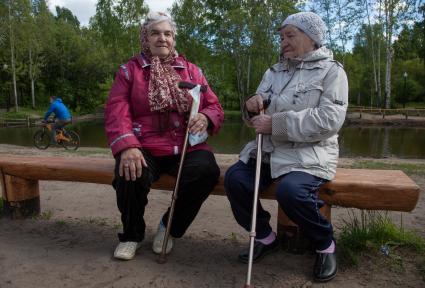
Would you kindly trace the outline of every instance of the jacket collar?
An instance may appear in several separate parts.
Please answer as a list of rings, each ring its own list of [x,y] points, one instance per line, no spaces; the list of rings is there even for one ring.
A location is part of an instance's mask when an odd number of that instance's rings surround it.
[[[281,62],[277,63],[271,66],[271,70],[275,71],[276,72],[286,71],[289,70],[287,66],[286,62]]]
[[[288,59],[284,59],[283,61],[273,65],[272,69],[277,72],[284,71],[289,71],[292,66],[298,68],[302,67],[306,69],[322,68],[324,64],[320,60],[330,59],[332,61],[333,57],[332,51],[323,46],[320,48],[306,54],[302,58]]]
[[[136,57],[137,61],[142,68],[150,67],[151,65],[151,63],[149,59],[142,53],[137,56]],[[188,67],[184,65],[184,61],[185,62],[183,57],[179,55],[177,58],[175,58],[171,65],[174,68],[181,69],[185,69]]]

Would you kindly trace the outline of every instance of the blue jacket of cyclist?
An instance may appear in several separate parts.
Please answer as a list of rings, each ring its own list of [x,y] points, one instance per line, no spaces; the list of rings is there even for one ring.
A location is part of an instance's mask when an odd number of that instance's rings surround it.
[[[67,125],[67,124],[71,123],[72,119],[71,113],[63,102],[62,99],[55,96],[50,96],[50,103],[51,103],[48,110],[45,114],[44,117],[44,121],[47,121],[48,118],[53,112],[55,116],[55,121],[54,128],[56,129],[60,129]]]
[[[55,96],[51,96],[50,99],[50,106],[47,112],[45,113],[44,120],[47,120],[49,116],[53,113],[55,114],[55,118],[61,121],[71,120],[71,114],[68,109],[63,102],[62,99]]]

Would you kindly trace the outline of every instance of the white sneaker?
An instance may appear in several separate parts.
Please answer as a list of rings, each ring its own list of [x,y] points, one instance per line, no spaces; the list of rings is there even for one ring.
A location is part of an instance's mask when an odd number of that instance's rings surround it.
[[[137,249],[141,247],[141,242],[134,242],[128,241],[130,242],[120,242],[116,248],[114,252],[114,257],[118,259],[125,260],[130,260],[134,258]]]
[[[152,248],[154,253],[159,254],[162,252],[162,249],[164,237],[166,231],[166,227],[162,225],[162,223],[161,222],[158,226],[158,229],[156,234],[154,238]],[[171,251],[173,247],[173,239],[171,235],[169,235],[167,243],[166,252],[166,254],[169,254]]]

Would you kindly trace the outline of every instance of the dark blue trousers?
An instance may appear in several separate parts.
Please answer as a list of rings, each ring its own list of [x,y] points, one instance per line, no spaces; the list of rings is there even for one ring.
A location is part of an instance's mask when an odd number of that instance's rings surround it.
[[[319,210],[323,203],[317,196],[317,191],[327,180],[302,172],[295,171],[286,174],[277,179],[278,183],[276,194],[276,198],[280,206],[291,220],[298,225],[304,234],[312,240],[318,250],[322,250],[329,247],[333,239],[333,229],[331,223],[325,218],[321,214]],[[239,161],[229,168],[226,173],[224,183],[226,192],[231,205],[232,211],[238,224],[248,231],[251,229],[252,205],[254,190],[255,168],[255,159],[250,159],[247,165],[241,161]],[[259,239],[267,237],[272,230],[269,222],[271,214],[264,210],[259,200],[257,210],[256,237]],[[277,180],[271,178],[270,165],[262,163],[259,192],[265,191],[272,182]]]

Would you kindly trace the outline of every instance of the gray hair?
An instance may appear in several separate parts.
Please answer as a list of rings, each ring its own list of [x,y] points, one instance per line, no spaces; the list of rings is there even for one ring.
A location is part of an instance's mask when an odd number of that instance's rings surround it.
[[[142,25],[142,29],[145,28],[150,31],[150,27],[155,24],[165,21],[167,21],[170,25],[172,29],[173,34],[176,35],[177,33],[176,24],[173,20],[170,15],[164,12],[155,11],[149,12],[143,24]]]

